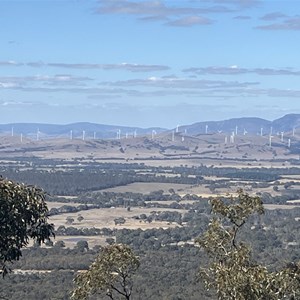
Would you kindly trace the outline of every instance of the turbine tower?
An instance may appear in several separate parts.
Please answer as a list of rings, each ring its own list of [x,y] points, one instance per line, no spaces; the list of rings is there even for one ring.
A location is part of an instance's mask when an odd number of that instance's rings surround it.
[[[206,125],[205,128],[205,134],[209,133],[208,132],[208,125]]]
[[[291,139],[288,139],[288,148],[292,147],[291,146]]]
[[[21,133],[20,138],[21,144],[23,141],[23,134]]]
[[[73,132],[74,131],[70,130],[70,140],[74,139],[73,138]]]
[[[261,127],[260,134],[262,137],[263,135],[263,127]]]
[[[272,147],[272,140],[273,136],[271,134],[269,137],[269,146]]]
[[[38,142],[39,138],[39,134],[40,132],[38,127],[37,132],[36,139]]]
[[[233,130],[231,137],[230,135],[230,143],[234,143],[235,133]]]
[[[151,134],[152,140],[153,140],[156,134],[157,134],[155,130],[152,130],[152,136]]]
[[[173,129],[172,134],[172,142],[176,141],[175,140],[175,133]]]
[[[121,130],[119,129],[118,128],[117,133],[116,139],[121,139]]]
[[[281,142],[283,142],[284,132],[281,132]]]
[[[94,139],[95,141],[96,137],[96,132],[94,132],[93,140]]]
[[[176,128],[176,133],[180,132],[179,131],[179,125],[177,125]]]
[[[14,127],[12,127],[11,130],[11,135],[13,138],[14,134]]]
[[[82,139],[84,142],[85,138],[85,131],[83,129],[82,135]]]

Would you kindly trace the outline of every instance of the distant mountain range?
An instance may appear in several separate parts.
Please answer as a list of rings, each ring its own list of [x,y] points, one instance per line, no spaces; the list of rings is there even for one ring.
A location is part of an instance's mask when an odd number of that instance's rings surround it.
[[[198,122],[191,125],[180,126],[179,131],[184,131],[186,130],[188,134],[194,135],[206,133],[225,132],[231,132],[237,130],[239,134],[243,134],[245,130],[245,132],[252,134],[260,134],[262,130],[262,134],[269,134],[272,130],[272,133],[281,132],[287,132],[295,130],[299,127],[300,131],[300,114],[288,114],[273,121],[266,120],[261,118],[250,117],[236,118],[220,121]]]
[[[98,124],[85,122],[79,122],[65,125],[33,123],[22,123],[0,124],[0,134],[14,135],[15,134],[21,134],[29,136],[36,136],[38,131],[40,136],[67,137],[82,137],[83,131],[86,138],[96,137],[97,138],[113,138],[117,136],[117,132],[120,131],[122,137],[127,135],[129,137],[135,134],[140,135],[151,134],[153,130],[157,133],[171,130],[158,127],[145,128]],[[271,121],[260,118],[250,117],[236,118],[219,121],[198,122],[190,125],[184,125],[177,128],[178,132],[185,132],[189,135],[194,135],[207,133],[228,132],[237,131],[239,135],[244,133],[244,131],[250,134],[259,134],[263,131],[263,134],[268,134],[272,131],[273,133],[280,132],[286,132],[300,129],[300,114],[288,114],[278,119]]]
[[[75,123],[63,125],[53,124],[31,123],[20,123],[0,124],[0,134],[6,134],[11,135],[18,134],[18,135],[22,134],[28,136],[36,136],[39,131],[39,136],[65,137],[69,137],[72,135],[74,138],[83,136],[83,131],[86,138],[90,138],[95,136],[95,138],[113,138],[117,136],[117,132],[121,131],[120,132],[121,136],[132,136],[135,134],[140,135],[151,134],[153,130],[158,133],[166,131],[167,129],[158,127],[144,128],[110,125],[98,124],[86,122],[79,122]]]

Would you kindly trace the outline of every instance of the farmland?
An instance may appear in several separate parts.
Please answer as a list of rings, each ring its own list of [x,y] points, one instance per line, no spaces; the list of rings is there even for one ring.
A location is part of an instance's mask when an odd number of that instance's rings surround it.
[[[244,233],[254,246],[254,253],[261,260],[276,268],[279,257],[288,261],[297,258],[300,254],[295,250],[299,247],[300,189],[300,166],[297,153],[279,141],[270,148],[266,137],[239,137],[234,145],[225,145],[222,136],[217,135],[186,137],[184,147],[180,136],[173,142],[168,135],[156,136],[155,141],[146,137],[134,139],[89,141],[57,139],[34,141],[26,140],[21,143],[13,139],[0,137],[1,146],[0,155],[2,176],[18,181],[39,186],[46,190],[50,222],[55,225],[56,237],[52,242],[37,249],[35,245],[24,252],[24,257],[14,267],[21,270],[47,270],[47,273],[37,273],[46,280],[51,280],[52,276],[62,277],[67,283],[65,287],[60,287],[58,299],[68,299],[66,290],[71,288],[71,280],[76,270],[85,269],[100,247],[115,242],[129,244],[142,258],[142,268],[136,279],[143,292],[138,298],[158,299],[163,287],[165,293],[174,294],[178,290],[175,286],[182,288],[181,297],[192,299],[211,299],[211,295],[192,280],[199,265],[199,249],[194,246],[194,241],[207,227],[210,217],[209,198],[214,197],[225,197],[229,194],[234,196],[239,188],[252,195],[258,195],[263,199],[266,211],[264,217],[254,221],[254,230]],[[172,275],[179,269],[188,276],[184,279],[172,281],[168,276],[155,278],[151,275],[146,281],[142,274],[147,270],[153,274],[165,272],[157,261],[171,259],[168,270]],[[33,290],[37,287],[32,273],[12,275],[29,282]],[[157,293],[151,294],[150,281],[158,286]],[[13,300],[18,298],[15,294],[9,293]],[[189,263],[183,263],[188,257]],[[57,273],[57,269],[65,271]],[[42,259],[46,254],[48,259]]]

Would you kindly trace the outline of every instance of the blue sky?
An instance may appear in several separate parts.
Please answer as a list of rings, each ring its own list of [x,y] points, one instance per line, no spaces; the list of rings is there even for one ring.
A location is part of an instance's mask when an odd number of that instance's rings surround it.
[[[272,120],[288,113],[300,113],[300,1],[242,0],[159,1],[107,0],[102,1],[82,0],[42,0],[28,1],[0,0],[0,101],[1,123],[34,122],[65,124],[84,121],[97,123],[145,127],[156,126],[173,128],[177,125],[191,124],[199,121],[220,120],[234,117],[255,116]]]

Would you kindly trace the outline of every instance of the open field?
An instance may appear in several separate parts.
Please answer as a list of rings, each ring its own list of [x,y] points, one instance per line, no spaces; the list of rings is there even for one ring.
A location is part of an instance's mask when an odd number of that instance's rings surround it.
[[[287,209],[300,208],[300,205],[289,205],[273,204],[264,204],[264,206],[265,208],[270,210],[279,209]]]
[[[54,240],[53,241],[55,242],[62,241],[64,242],[66,247],[69,248],[74,248],[76,245],[78,241],[87,241],[90,249],[97,245],[104,246],[107,244],[106,241],[107,236],[83,236],[77,235],[79,236],[56,236]]]
[[[110,208],[92,209],[84,211],[80,211],[80,213],[66,213],[52,216],[48,219],[52,223],[57,227],[62,225],[66,227],[70,226],[78,228],[92,228],[90,227],[101,228],[119,229],[123,228],[134,229],[140,228],[142,229],[157,228],[167,228],[176,226],[180,226],[176,223],[171,224],[167,222],[162,222],[154,221],[150,223],[134,219],[131,217],[138,216],[144,214],[148,215],[154,211],[158,212],[163,211],[176,211],[180,213],[185,213],[185,210],[181,210],[168,208],[144,208],[134,207],[129,211],[125,208],[115,207],[117,208]],[[126,223],[121,225],[115,225],[114,219],[121,217],[125,218]],[[72,217],[75,221],[70,225],[66,224],[66,217]],[[76,221],[79,214],[84,218],[81,222]]]
[[[49,211],[52,208],[59,208],[65,205],[77,207],[77,206],[81,205],[81,203],[71,202],[63,203],[65,202],[54,202],[48,201],[47,204]]]
[[[120,186],[101,190],[101,192],[110,192],[123,193],[130,192],[141,193],[145,194],[160,190],[164,190],[164,193],[168,193],[169,189],[174,189],[176,193],[177,192],[182,192],[186,190],[191,188],[191,185],[184,184],[168,183],[159,183],[155,182],[145,183],[136,182],[136,183],[129,184],[124,186]]]
[[[138,162],[153,163],[163,165],[197,165],[199,160],[206,165],[212,164],[213,165],[243,167],[263,166],[270,165],[270,161],[273,160],[271,165],[279,167],[283,163],[275,161],[279,159],[285,160],[292,159],[299,159],[299,155],[290,152],[287,146],[286,140],[282,143],[279,136],[274,137],[274,145],[270,148],[268,136],[242,135],[236,137],[234,144],[225,144],[224,141],[226,134],[214,134],[191,136],[185,136],[183,141],[181,134],[176,134],[174,142],[170,133],[163,133],[158,135],[153,139],[149,136],[139,136],[136,138],[129,137],[128,139],[123,138],[119,140],[109,139],[105,140],[97,139],[88,139],[84,140],[80,139],[55,138],[35,140],[24,137],[22,143],[18,137],[4,136],[0,136],[0,157],[11,158],[18,156],[27,157],[37,157],[45,159],[62,159],[66,160],[81,159],[83,163],[98,162],[104,160],[129,162],[133,160]],[[152,159],[157,162],[151,162]]]

